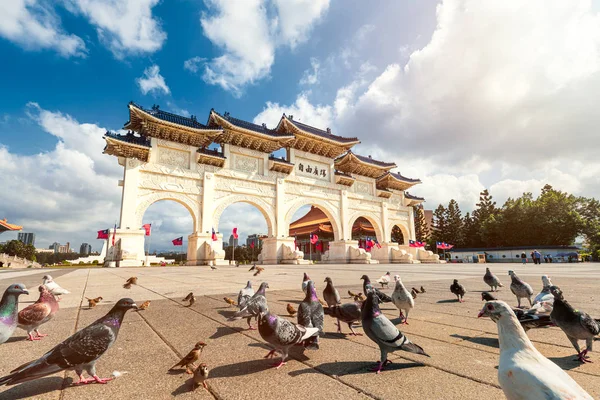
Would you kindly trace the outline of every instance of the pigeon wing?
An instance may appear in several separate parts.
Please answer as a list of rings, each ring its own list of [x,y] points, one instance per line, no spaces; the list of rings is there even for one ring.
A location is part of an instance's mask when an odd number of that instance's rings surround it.
[[[276,335],[277,339],[281,345],[285,346],[292,345],[298,343],[302,340],[303,335],[303,331],[298,327],[289,321],[285,319],[279,318],[276,330]]]
[[[585,329],[594,335],[596,335],[600,334],[600,324],[599,324],[588,314],[584,312],[580,312],[580,322],[583,328]]]
[[[375,337],[379,345],[383,345],[391,347],[398,347],[402,344],[404,340],[404,336],[391,321],[384,316],[380,315],[374,318],[371,325],[371,330]]]
[[[35,303],[27,307],[18,313],[18,321],[19,325],[26,325],[35,324],[40,322],[47,318],[52,312],[51,307],[48,303],[40,302],[39,303]]]
[[[297,318],[298,324],[303,326],[306,327],[311,327],[313,326],[311,320],[311,309],[309,304],[305,302],[303,302],[299,305],[298,309]]]

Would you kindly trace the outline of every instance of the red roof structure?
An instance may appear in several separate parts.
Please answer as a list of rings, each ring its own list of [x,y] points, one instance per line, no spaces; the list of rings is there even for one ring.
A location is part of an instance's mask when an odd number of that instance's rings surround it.
[[[2,219],[4,220],[0,220],[0,233],[2,233],[8,231],[18,231],[22,230],[22,226],[14,225],[16,224],[11,224],[7,222],[6,218]]]

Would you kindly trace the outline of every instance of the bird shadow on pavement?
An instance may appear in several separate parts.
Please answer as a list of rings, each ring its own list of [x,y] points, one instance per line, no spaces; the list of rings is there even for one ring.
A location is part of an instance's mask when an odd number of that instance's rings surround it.
[[[583,364],[577,358],[575,351],[572,355],[561,357],[548,357],[551,361],[558,365],[561,369],[565,370],[569,370],[580,367]]]
[[[299,304],[302,303],[302,300],[295,300],[287,299],[284,299],[280,300],[280,302],[287,303],[295,304]]]
[[[249,375],[260,372],[270,368],[273,363],[278,360],[278,357],[275,361],[268,359],[261,358],[259,359],[246,361],[225,365],[221,365],[211,369],[210,374],[210,379],[219,378],[230,378],[240,376]]]
[[[232,310],[219,310],[216,312],[226,318],[228,318],[233,317],[236,311]]]
[[[495,338],[476,336],[474,337],[456,334],[452,334],[449,336],[473,343],[486,346],[495,348],[499,348],[499,342],[497,338]]]
[[[238,333],[242,331],[242,329],[229,327],[218,327],[215,333],[208,338],[212,339],[216,339],[233,334]]]
[[[14,342],[23,341],[27,339],[27,336],[12,336],[14,337],[10,337],[5,343],[9,343]]]
[[[456,303],[460,302],[456,299],[447,299],[443,300],[439,300],[435,303],[441,304],[450,303]]]
[[[193,378],[192,379],[190,374],[190,378],[186,379],[180,386],[171,393],[173,396],[177,396],[186,393],[194,391]]]
[[[293,377],[309,373],[325,373],[329,375],[334,375],[338,376],[362,374],[375,374],[372,370],[377,364],[376,362],[354,361],[340,361],[320,364],[314,368],[307,368],[290,372],[289,375]],[[386,371],[402,370],[403,369],[419,367],[424,367],[425,365],[413,362],[402,362],[402,363],[394,361],[394,362],[386,366],[382,373]]]
[[[32,382],[26,382],[19,385],[15,386],[8,390],[0,393],[0,398],[5,399],[14,399],[35,398],[49,392],[61,390],[63,387],[64,380],[62,377],[55,376],[49,377],[38,379]]]

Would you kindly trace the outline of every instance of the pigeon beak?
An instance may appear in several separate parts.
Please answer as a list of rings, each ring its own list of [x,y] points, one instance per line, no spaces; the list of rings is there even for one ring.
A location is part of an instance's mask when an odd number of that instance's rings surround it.
[[[133,309],[138,310],[139,308],[136,303],[133,303],[131,306]]]
[[[485,313],[484,310],[482,310],[479,312],[477,317],[480,318],[483,316],[484,316]]]
[[[29,291],[25,289],[23,289],[22,292],[24,294],[29,295]]]

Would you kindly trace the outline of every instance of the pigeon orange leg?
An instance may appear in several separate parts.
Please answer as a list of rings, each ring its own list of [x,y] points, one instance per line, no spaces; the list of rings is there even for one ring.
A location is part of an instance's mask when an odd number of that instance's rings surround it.
[[[35,331],[37,335],[37,337],[41,338],[47,336],[48,336],[48,334],[44,334],[40,333],[37,329]]]
[[[35,336],[34,337],[32,333],[28,333],[28,339],[26,340],[31,341],[41,340],[41,337]]]
[[[349,327],[352,333],[352,335],[357,336],[362,336],[364,335],[360,333],[356,333],[353,328],[351,324],[349,324]]]
[[[372,371],[376,372],[377,374],[381,374],[380,373],[387,364],[391,364],[392,363],[389,359],[382,363],[383,362],[379,361],[377,362],[377,366],[372,369]]]
[[[264,358],[273,358],[276,352],[276,350],[274,349],[270,351]]]
[[[93,380],[97,383],[101,384],[105,384],[114,379],[115,378],[100,378],[96,375],[94,375],[93,378]]]
[[[583,363],[593,363],[589,358],[587,355],[588,351],[589,350],[585,349],[578,354],[578,356],[577,360],[578,360]]]
[[[284,365],[286,365],[286,362],[283,361],[283,359],[278,363],[276,363],[271,366],[275,368],[276,369],[278,369]]]

